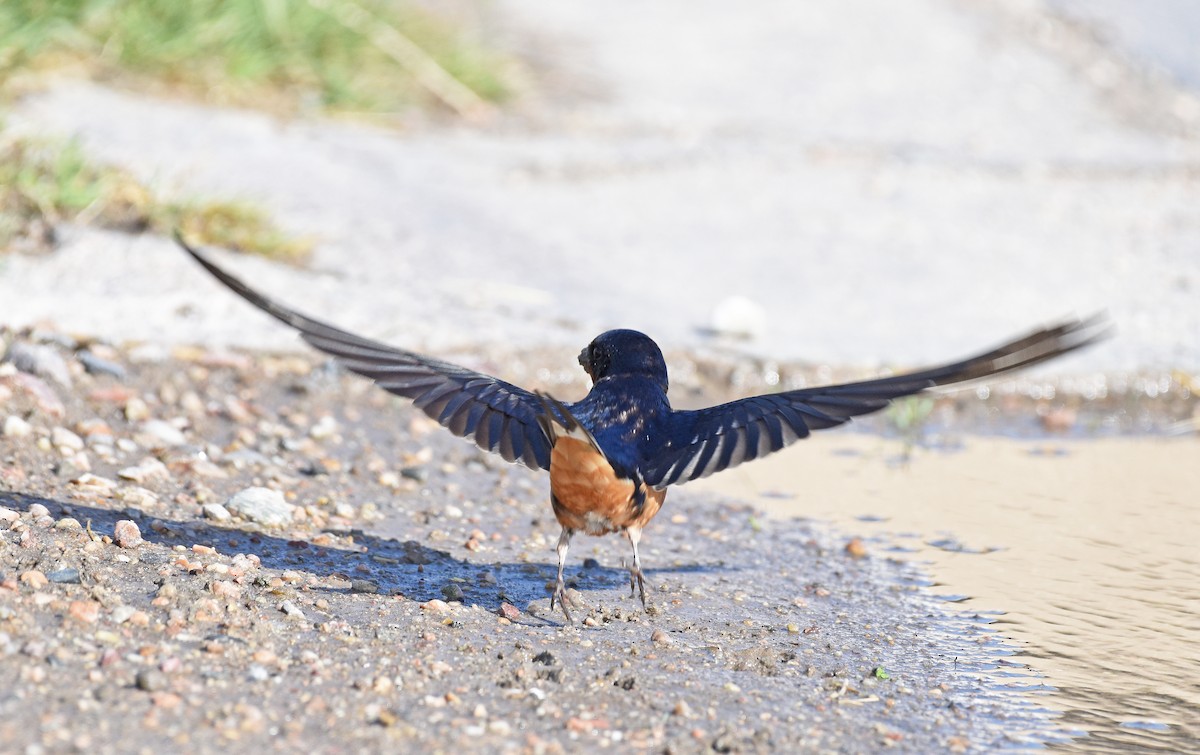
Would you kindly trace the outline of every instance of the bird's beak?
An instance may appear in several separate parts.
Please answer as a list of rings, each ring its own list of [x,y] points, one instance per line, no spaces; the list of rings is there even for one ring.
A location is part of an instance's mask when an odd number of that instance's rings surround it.
[[[578,362],[592,380],[595,381],[595,377],[593,374],[587,357],[588,349],[584,348],[580,353],[578,357]]]

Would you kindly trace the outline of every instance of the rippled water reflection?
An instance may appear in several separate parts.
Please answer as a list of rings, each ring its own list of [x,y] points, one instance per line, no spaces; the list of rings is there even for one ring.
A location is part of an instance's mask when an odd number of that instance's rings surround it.
[[[844,532],[864,535],[874,551],[926,563],[940,595],[964,597],[955,607],[995,619],[993,626],[1024,649],[1011,662],[1043,673],[1048,686],[1036,702],[1062,711],[1060,730],[1064,749],[1195,751],[1200,743],[1200,440],[1114,439],[1062,443],[966,438],[955,452],[917,452],[907,465],[897,464],[898,442],[848,433],[807,440],[803,446],[692,485],[754,500],[773,514],[831,520]],[[990,672],[1002,682],[1005,669]]]

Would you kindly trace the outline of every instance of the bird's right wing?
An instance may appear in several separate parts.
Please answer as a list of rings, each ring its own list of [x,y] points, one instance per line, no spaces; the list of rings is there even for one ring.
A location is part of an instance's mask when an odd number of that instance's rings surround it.
[[[1033,365],[1091,344],[1105,337],[1110,329],[1106,317],[1099,315],[1081,320],[1072,320],[1036,331],[980,355],[947,365],[890,377],[755,396],[696,411],[673,412],[664,445],[643,470],[644,481],[657,488],[697,479],[779,450],[817,430],[837,426],[856,416],[884,409],[893,399],[922,392],[932,387],[969,381]]]
[[[311,318],[282,305],[257,292],[189,246],[177,235],[176,240],[195,260],[226,286],[253,305],[299,331],[302,338],[313,347],[336,358],[346,369],[369,378],[382,388],[395,394],[413,399],[414,405],[458,436],[471,439],[482,449],[496,453],[511,462],[520,462],[531,468],[549,469],[551,444],[538,422],[544,406],[535,394],[491,376],[361,337]]]

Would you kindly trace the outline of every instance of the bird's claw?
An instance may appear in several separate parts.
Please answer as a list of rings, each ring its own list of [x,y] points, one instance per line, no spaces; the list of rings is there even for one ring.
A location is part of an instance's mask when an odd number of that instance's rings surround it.
[[[646,595],[644,578],[640,568],[635,567],[630,568],[630,577],[631,597],[638,593],[644,610],[646,610]]]
[[[565,588],[564,582],[560,579],[557,583],[554,591],[551,596],[550,605],[551,612],[554,610],[556,599],[568,623],[573,624],[573,619],[568,607],[574,607],[574,603],[569,597]]]

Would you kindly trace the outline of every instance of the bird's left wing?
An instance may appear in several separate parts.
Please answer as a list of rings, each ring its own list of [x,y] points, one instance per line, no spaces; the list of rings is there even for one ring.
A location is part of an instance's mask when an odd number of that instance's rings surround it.
[[[697,479],[781,449],[817,430],[837,426],[856,416],[880,410],[896,398],[915,394],[936,386],[964,382],[1036,364],[1094,343],[1108,335],[1110,328],[1107,318],[1101,315],[1079,320],[1071,320],[1035,331],[992,350],[961,361],[911,373],[858,382],[810,388],[751,397],[700,410],[673,412],[661,446],[642,470],[645,481],[656,488]]]
[[[253,305],[299,331],[302,338],[313,347],[336,358],[346,369],[369,378],[382,388],[395,394],[413,399],[414,405],[458,436],[471,439],[482,449],[496,453],[511,462],[520,462],[533,469],[549,469],[551,445],[537,420],[544,408],[535,394],[491,376],[361,337],[311,318],[269,299],[219,267],[187,244],[177,235],[176,240],[195,260],[226,286]]]

